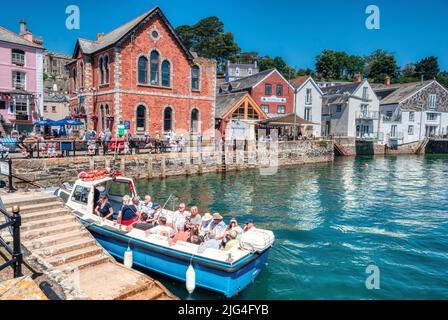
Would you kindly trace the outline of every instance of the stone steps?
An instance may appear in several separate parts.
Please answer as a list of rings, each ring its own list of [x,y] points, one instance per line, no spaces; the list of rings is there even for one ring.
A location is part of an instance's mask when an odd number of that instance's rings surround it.
[[[53,235],[60,235],[69,232],[82,230],[82,226],[78,223],[74,221],[72,221],[72,222],[55,226],[52,226],[38,229],[30,230],[26,232],[23,233],[23,239],[26,241],[34,240],[38,238],[45,237]]]
[[[21,215],[25,215],[31,213],[41,212],[55,209],[59,208],[63,208],[63,204],[59,201],[53,201],[49,202],[46,202],[34,204],[25,204],[27,205],[20,206],[20,213]],[[12,213],[12,206],[5,206],[7,209],[7,211]]]
[[[30,247],[36,249],[46,248],[74,241],[78,239],[90,238],[90,234],[86,230],[82,231],[76,230],[77,231],[68,232],[61,234],[52,235],[44,237],[23,243],[26,247]]]
[[[103,253],[103,249],[96,245],[92,245],[88,247],[82,247],[84,248],[74,250],[59,254],[48,259],[48,262],[55,267],[73,262],[82,261],[88,258],[99,255]]]
[[[49,227],[63,225],[71,222],[75,222],[76,218],[73,216],[69,216],[66,214],[67,215],[63,215],[46,219],[43,219],[35,221],[28,222],[23,224],[21,228],[22,232],[26,232],[32,230],[36,230]]]
[[[70,273],[70,270],[84,270],[88,268],[96,266],[110,262],[110,258],[108,256],[104,255],[96,255],[91,257],[90,257],[80,260],[64,264],[58,266],[58,269],[64,270],[65,272]]]
[[[5,207],[10,207],[18,205],[20,206],[24,205],[33,204],[39,204],[47,202],[60,202],[59,198],[55,197],[54,195],[42,193],[27,193],[25,198],[23,195],[17,195],[13,194],[7,198],[4,202]]]
[[[45,247],[35,252],[41,256],[46,256],[50,257],[74,251],[80,249],[93,246],[97,243],[95,240],[89,237],[76,237],[75,240],[70,241]]]
[[[41,212],[31,213],[27,213],[29,214],[22,215],[22,221],[25,225],[25,223],[37,221],[55,217],[60,216],[66,216],[68,211],[64,208],[58,208],[56,209]]]

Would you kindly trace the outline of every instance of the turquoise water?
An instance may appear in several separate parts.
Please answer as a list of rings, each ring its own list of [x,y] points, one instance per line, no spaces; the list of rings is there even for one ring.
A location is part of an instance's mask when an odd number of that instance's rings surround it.
[[[236,215],[242,224],[247,218],[253,218],[259,227],[272,230],[276,236],[276,244],[271,250],[267,266],[254,283],[239,295],[237,299],[448,299],[448,156],[400,156],[396,157],[357,158],[353,159],[337,158],[335,163],[282,168],[274,176],[261,176],[258,170],[222,174],[207,174],[202,176],[171,178],[163,181],[139,182],[139,192],[151,194],[158,199],[165,199],[173,192],[189,205],[199,205],[202,211],[220,212],[227,218]],[[366,269],[368,265],[377,265],[380,271],[380,290],[367,290],[365,283],[367,278]],[[152,274],[181,298],[188,298],[184,284]],[[222,297],[197,288],[191,299],[214,299]],[[367,169],[362,166],[366,162],[370,164]]]

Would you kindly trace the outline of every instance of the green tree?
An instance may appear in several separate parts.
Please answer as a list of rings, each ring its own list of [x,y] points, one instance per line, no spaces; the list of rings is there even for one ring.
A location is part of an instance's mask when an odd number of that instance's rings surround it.
[[[224,31],[224,24],[216,17],[209,17],[201,20],[193,26],[183,25],[176,28],[176,32],[181,40],[188,49],[194,51],[203,57],[216,59],[220,68],[221,66],[229,60],[235,57],[240,51],[240,49],[234,38],[233,33]]]
[[[272,58],[269,56],[265,56],[258,59],[258,63],[260,71],[262,71],[270,69],[276,69],[288,80],[293,78],[296,76],[296,72],[294,67],[290,66],[286,63],[282,57],[278,56]]]
[[[396,61],[394,55],[387,52],[379,49],[366,58],[367,63],[366,70],[367,77],[375,82],[384,82],[385,77],[389,76],[392,80],[396,80],[399,74],[399,68]]]
[[[436,78],[439,83],[442,84],[448,91],[448,71],[443,71],[438,74]]]
[[[349,79],[353,79],[354,78],[359,74],[364,74],[365,66],[365,60],[363,57],[356,55],[351,55],[347,57],[345,69],[346,69],[346,75]]]
[[[334,79],[334,71],[336,62],[336,58],[334,54],[334,51],[325,49],[323,52],[316,57],[316,71],[318,75],[318,77],[324,80],[327,80]]]
[[[362,73],[364,69],[364,60],[362,57],[354,55],[349,55],[343,51],[335,51],[326,49],[322,51],[323,52],[316,57],[316,70],[318,77],[324,80],[343,80],[350,79],[355,77],[357,73],[361,72]]]
[[[416,63],[415,67],[415,71],[418,76],[423,76],[424,80],[430,80],[434,79],[438,75],[440,71],[438,62],[438,58],[434,56],[430,56],[423,59]]]

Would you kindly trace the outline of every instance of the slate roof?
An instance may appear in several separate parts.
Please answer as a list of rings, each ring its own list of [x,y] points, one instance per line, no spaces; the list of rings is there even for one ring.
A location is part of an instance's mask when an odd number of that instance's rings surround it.
[[[100,40],[96,41],[92,41],[84,39],[79,38],[78,41],[79,46],[84,54],[92,54],[115,44],[118,42],[136,27],[144,20],[152,15],[159,14],[165,22],[175,38],[178,42],[189,58],[193,58],[191,52],[185,47],[176,34],[174,30],[158,6],[148,11],[136,18],[130,21],[110,32],[104,35]],[[73,57],[75,58],[76,49],[75,47],[75,52]]]
[[[229,83],[231,87],[233,92],[237,91],[241,91],[253,88],[253,87],[264,79],[274,71],[276,70],[274,69],[267,69],[269,70],[262,71],[258,73],[251,76],[250,76],[233,81]]]
[[[418,82],[407,83],[401,84],[393,84],[389,86],[382,84],[372,84],[372,88],[380,99],[380,104],[382,105],[397,104],[401,102],[411,96],[421,89],[425,87],[436,80],[428,80],[430,81]]]
[[[248,93],[244,92],[237,92],[235,93],[228,93],[217,95],[216,97],[215,118],[220,119],[222,119],[227,112],[240,100]]]
[[[357,83],[352,83],[341,85],[326,87],[321,89],[324,95],[323,100],[323,105],[334,104],[341,104],[346,103],[348,99],[352,96],[362,83],[356,82]]]
[[[43,46],[40,45],[30,41],[19,35],[11,31],[0,26],[0,41],[22,45],[36,48],[43,49]]]

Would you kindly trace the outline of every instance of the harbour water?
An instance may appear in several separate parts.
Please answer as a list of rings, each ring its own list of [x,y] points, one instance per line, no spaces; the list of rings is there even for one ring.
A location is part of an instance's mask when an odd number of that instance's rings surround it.
[[[164,201],[172,192],[189,205],[199,205],[201,212],[221,212],[228,220],[235,215],[242,225],[248,218],[253,218],[259,227],[272,230],[277,238],[275,247],[271,250],[267,266],[254,283],[239,295],[237,299],[448,299],[448,156],[418,156],[337,158],[334,163],[282,168],[274,175],[263,175],[257,170],[233,173],[171,178],[166,180],[139,181],[139,192]],[[181,298],[202,299],[213,299],[222,298],[199,288],[189,298],[184,284],[151,273]],[[370,265],[376,265],[380,271],[380,290],[368,290],[365,283],[368,276],[365,269]]]

